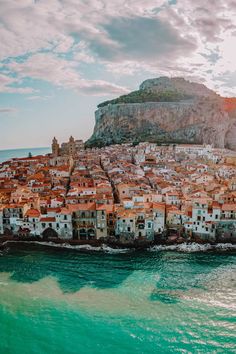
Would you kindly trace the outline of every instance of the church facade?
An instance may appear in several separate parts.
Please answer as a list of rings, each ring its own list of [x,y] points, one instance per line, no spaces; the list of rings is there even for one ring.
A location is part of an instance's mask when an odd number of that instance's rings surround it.
[[[71,135],[68,142],[63,142],[60,147],[60,145],[58,142],[58,141],[54,136],[52,143],[52,153],[53,157],[65,156],[69,156],[74,157],[80,151],[84,149],[84,142],[81,140],[75,140]]]

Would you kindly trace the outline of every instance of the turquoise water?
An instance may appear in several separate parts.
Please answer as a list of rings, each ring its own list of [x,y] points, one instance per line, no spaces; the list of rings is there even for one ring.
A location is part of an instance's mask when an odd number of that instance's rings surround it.
[[[0,150],[0,163],[8,160],[15,157],[18,158],[23,157],[27,157],[29,153],[30,152],[31,152],[33,156],[46,154],[50,152],[50,148],[46,147],[42,147],[44,148],[32,148],[16,149],[4,150]]]
[[[83,253],[71,250],[33,249],[10,250],[0,258],[0,353],[104,353],[235,353],[236,326],[235,322],[236,308],[235,280],[236,260],[234,254],[158,252],[132,253],[121,254]]]

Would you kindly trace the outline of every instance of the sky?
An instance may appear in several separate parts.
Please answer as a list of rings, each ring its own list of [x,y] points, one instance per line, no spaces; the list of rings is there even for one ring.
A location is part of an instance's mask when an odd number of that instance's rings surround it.
[[[86,140],[92,133],[94,125],[94,113],[98,104],[103,101],[114,98],[135,89],[146,79],[162,76],[183,77],[192,81],[200,82],[224,96],[236,96],[236,61],[235,57],[236,39],[236,0],[67,0],[0,0],[0,149],[50,146],[52,137],[56,136],[60,141],[66,141],[71,134],[76,138]]]

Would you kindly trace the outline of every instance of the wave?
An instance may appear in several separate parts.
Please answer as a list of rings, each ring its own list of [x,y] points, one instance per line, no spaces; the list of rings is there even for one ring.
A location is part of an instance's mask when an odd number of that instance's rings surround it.
[[[52,242],[48,243],[49,242],[43,242],[37,241],[39,242],[33,242],[41,245],[52,246],[52,247],[65,248],[75,250],[82,250],[99,252],[112,253],[125,253],[130,251],[131,250],[126,248],[124,249],[118,249],[112,248],[104,244],[100,246],[96,247],[97,246],[92,246],[88,244],[82,245],[71,245],[66,243],[62,244],[56,244]]]
[[[149,248],[149,251],[153,252],[158,251],[171,251],[188,252],[192,253],[193,252],[202,252],[214,250],[219,251],[223,251],[236,250],[236,244],[226,243],[221,243],[213,245],[211,244],[204,244],[192,243],[190,244],[184,243],[176,245],[156,245],[152,247]]]
[[[89,245],[90,244],[80,245],[71,245],[67,243],[59,244],[53,243],[55,242],[34,241],[17,241],[21,243],[34,244],[50,247],[66,249],[77,250],[87,251],[98,252],[102,252],[112,254],[122,253],[126,253],[132,251],[131,249],[125,248],[112,248],[104,244],[98,247]],[[3,244],[8,244],[12,242],[13,241],[7,241]]]

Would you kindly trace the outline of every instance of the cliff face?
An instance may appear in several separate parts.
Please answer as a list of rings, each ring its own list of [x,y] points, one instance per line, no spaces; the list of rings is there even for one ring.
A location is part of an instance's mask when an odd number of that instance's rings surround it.
[[[168,143],[203,143],[212,144],[216,147],[236,149],[236,105],[234,100],[230,101],[221,97],[203,85],[189,82],[181,78],[172,79],[164,78],[145,80],[141,85],[140,90],[112,101],[104,102],[95,113],[96,123],[92,137],[87,141],[87,146],[98,146],[126,142],[131,142],[148,141]],[[148,103],[149,98],[153,101]]]

